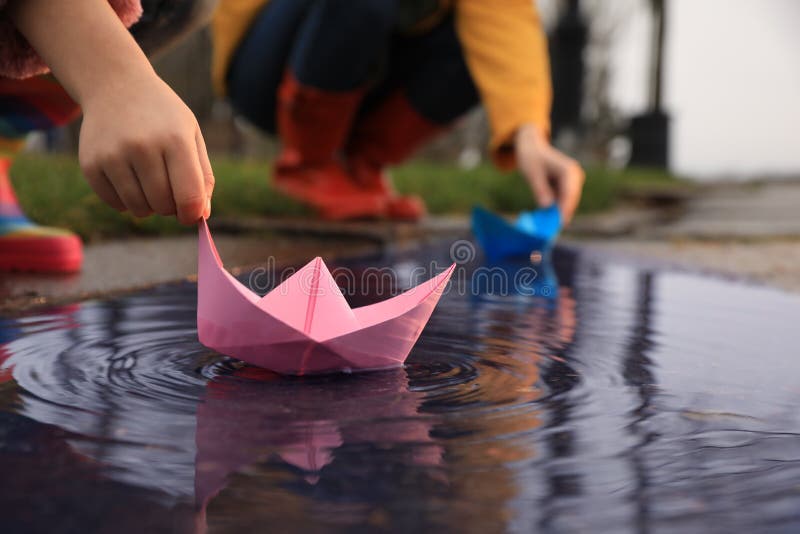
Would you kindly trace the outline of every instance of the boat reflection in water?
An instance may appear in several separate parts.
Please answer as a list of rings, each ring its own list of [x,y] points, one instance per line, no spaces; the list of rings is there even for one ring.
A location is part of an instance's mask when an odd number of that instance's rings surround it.
[[[204,397],[197,410],[195,489],[197,502],[204,509],[212,498],[227,485],[228,478],[236,472],[270,460],[283,462],[309,485],[317,485],[325,469],[336,460],[339,448],[346,457],[356,451],[364,451],[364,457],[384,455],[403,465],[426,468],[433,480],[442,479],[442,448],[429,436],[434,419],[418,412],[424,396],[410,391],[405,370],[398,369],[336,377],[286,378],[255,367],[242,367],[209,383]],[[265,476],[276,482],[287,479],[286,469]],[[380,471],[380,465],[372,466],[365,459],[359,469]],[[270,507],[280,514],[273,495]],[[362,476],[373,477],[373,473],[363,472]]]

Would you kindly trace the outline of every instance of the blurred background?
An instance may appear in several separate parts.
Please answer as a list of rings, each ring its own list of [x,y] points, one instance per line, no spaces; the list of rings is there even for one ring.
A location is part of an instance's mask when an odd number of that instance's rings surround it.
[[[800,149],[795,131],[800,121],[800,61],[800,37],[795,29],[800,18],[800,2],[788,0],[538,0],[538,6],[549,37],[554,96],[552,115],[554,143],[583,162],[588,175],[578,216],[567,232],[570,238],[593,240],[595,244],[674,260],[685,257],[704,266],[754,273],[800,288],[797,206],[800,202]],[[271,160],[276,153],[274,141],[258,133],[212,93],[209,69],[211,46],[208,29],[202,28],[153,60],[159,73],[184,98],[200,120],[212,157],[216,178],[214,220],[230,228],[254,219],[311,221],[308,211],[270,188]],[[493,169],[486,156],[487,122],[480,109],[467,116],[453,132],[424,149],[414,160],[392,171],[398,190],[423,195],[433,216],[425,225],[435,225],[444,218],[456,218],[466,228],[465,216],[476,203],[507,214],[536,206],[523,177]],[[11,174],[28,214],[42,223],[71,228],[89,242],[140,235],[162,235],[187,232],[172,220],[152,217],[140,221],[107,208],[91,192],[81,176],[75,159],[79,124],[30,138],[28,152],[17,159]],[[146,0],[146,9],[169,9],[169,1]]]
[[[629,164],[662,165],[680,175],[699,180],[800,176],[800,155],[794,131],[800,122],[800,71],[797,67],[800,43],[795,27],[800,17],[800,4],[792,0],[612,0],[537,0],[549,36],[555,93],[553,116],[556,143],[588,161],[620,166]],[[235,117],[225,102],[215,100],[209,80],[210,41],[207,30],[202,30],[155,60],[158,70],[194,110],[203,125],[205,135],[213,153],[265,157],[273,153],[268,141]],[[484,155],[486,123],[478,111],[460,126],[458,130],[424,154],[429,157],[449,157],[455,154],[464,166],[476,165]],[[31,141],[37,149],[68,151],[75,150],[78,125]]]

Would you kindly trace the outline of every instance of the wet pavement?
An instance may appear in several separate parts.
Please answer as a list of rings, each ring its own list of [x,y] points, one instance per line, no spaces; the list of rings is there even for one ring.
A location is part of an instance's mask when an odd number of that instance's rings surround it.
[[[197,271],[197,237],[193,233],[183,236],[110,241],[86,245],[84,251],[84,267],[80,273],[64,275],[0,272],[0,313],[49,304],[61,304],[89,298],[94,298],[149,288],[158,284],[183,280],[194,276]],[[277,257],[282,261],[306,261],[320,254],[327,257],[347,252],[376,250],[375,242],[355,235],[344,238],[305,235],[301,237],[268,233],[256,230],[245,234],[219,234],[217,241],[220,252],[237,271],[261,265],[274,264]]]
[[[238,272],[260,266],[275,265],[278,261],[303,263],[318,255],[330,258],[338,256],[370,253],[387,248],[407,248],[447,237],[453,238],[466,233],[467,221],[464,217],[430,217],[419,223],[398,223],[386,221],[358,221],[336,222],[299,218],[216,218],[209,221],[226,264]],[[194,233],[181,236],[115,240],[89,244],[84,247],[84,268],[79,274],[61,275],[0,272],[0,313],[45,305],[52,305],[146,289],[155,285],[194,277],[197,271],[197,239]]]
[[[794,179],[735,183],[723,182],[709,185],[688,199],[683,213],[674,222],[653,229],[652,235],[669,238],[686,237],[706,239],[753,239],[799,237],[800,233],[800,220],[797,216],[797,207],[800,200],[800,180]]]
[[[294,378],[282,377],[220,357],[197,343],[195,325],[196,286],[189,282],[158,287],[141,293],[24,313],[0,319],[0,461],[5,482],[0,487],[0,532],[71,532],[483,532],[796,532],[800,527],[800,365],[798,357],[800,297],[772,289],[636,263],[580,249],[558,249],[552,266],[524,262],[485,266],[463,241],[402,254],[328,263],[334,273],[349,272],[342,289],[354,306],[382,299],[457,260],[458,271],[404,368],[373,373]],[[264,281],[264,275],[240,277],[252,286]],[[376,276],[366,266],[392,266]]]
[[[658,265],[668,264],[675,267],[764,284],[800,293],[800,237],[783,239],[779,238],[750,241],[736,240],[698,240],[688,239],[668,240],[638,239],[632,238],[605,240],[576,240],[571,243],[617,257],[623,256],[638,261]]]
[[[724,276],[744,278],[794,291],[800,291],[800,219],[797,215],[797,207],[800,200],[800,179],[742,182],[694,183],[688,190],[644,191],[630,202],[608,212],[578,217],[570,227],[568,233],[573,242],[615,255],[625,255],[641,261],[667,263],[685,268],[708,271]]]

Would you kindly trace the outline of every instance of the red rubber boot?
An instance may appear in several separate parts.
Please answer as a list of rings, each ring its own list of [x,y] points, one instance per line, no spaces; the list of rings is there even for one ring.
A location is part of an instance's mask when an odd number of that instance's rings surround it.
[[[423,199],[416,196],[400,196],[394,190],[390,180],[384,169],[388,166],[399,164],[408,158],[424,144],[446,129],[444,126],[431,122],[419,114],[411,105],[402,91],[398,90],[392,94],[371,113],[356,123],[347,149],[348,169],[357,181],[373,191],[380,192],[388,197],[387,217],[399,220],[418,220],[427,213]]]
[[[384,217],[387,209],[387,198],[384,193],[364,187],[353,179],[338,160],[339,154],[351,127],[353,118],[363,95],[363,90],[343,92],[332,92],[304,86],[288,71],[278,92],[277,126],[283,145],[282,151],[275,166],[274,185],[281,192],[315,208],[323,219],[336,220]]]
[[[83,253],[80,239],[69,231],[36,225],[25,216],[20,207],[8,176],[11,160],[0,157],[0,271],[14,271],[69,273],[79,271],[82,265]]]

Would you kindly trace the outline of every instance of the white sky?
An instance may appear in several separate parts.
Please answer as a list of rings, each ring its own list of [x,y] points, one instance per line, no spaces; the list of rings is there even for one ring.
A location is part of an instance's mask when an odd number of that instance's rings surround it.
[[[677,172],[702,178],[784,175],[800,176],[800,0],[666,0],[668,20],[666,50],[665,103],[673,118],[671,164]],[[649,9],[647,0],[588,0],[598,8],[618,22],[613,42],[611,96],[614,105],[630,114],[643,111],[646,107],[650,33]],[[553,0],[540,0],[544,16],[551,14]]]

